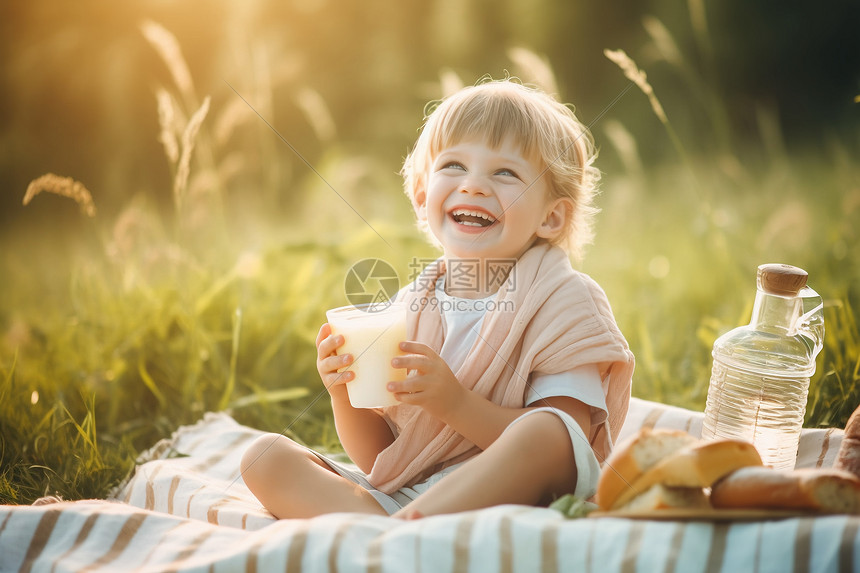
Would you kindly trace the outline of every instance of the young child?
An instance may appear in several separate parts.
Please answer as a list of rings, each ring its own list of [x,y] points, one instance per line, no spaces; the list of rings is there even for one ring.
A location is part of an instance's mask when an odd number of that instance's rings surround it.
[[[318,372],[330,394],[338,435],[347,454],[361,471],[356,472],[279,434],[260,437],[244,455],[241,471],[245,482],[266,508],[279,518],[308,517],[331,512],[363,512],[409,518],[480,508],[503,503],[546,504],[565,493],[593,496],[601,462],[609,451],[627,413],[634,358],[617,326],[604,293],[592,279],[570,267],[569,253],[577,257],[591,237],[592,201],[599,173],[592,165],[595,155],[590,134],[569,109],[545,93],[510,80],[482,82],[448,97],[432,112],[403,168],[405,188],[420,223],[444,253],[398,294],[411,311],[408,335],[392,365],[411,371],[406,380],[387,384],[400,404],[379,409],[353,409],[346,394],[352,372],[337,373],[356,357],[335,355],[343,340],[324,323],[316,340]]]

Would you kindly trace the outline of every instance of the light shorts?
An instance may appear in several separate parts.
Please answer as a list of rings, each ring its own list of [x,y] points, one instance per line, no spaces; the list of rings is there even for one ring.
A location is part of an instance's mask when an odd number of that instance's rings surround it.
[[[368,481],[366,474],[352,464],[337,461],[312,450],[309,450],[339,475],[367,490],[389,515],[393,514],[421,495],[446,476],[470,461],[464,461],[446,468],[432,475],[428,479],[408,487],[403,487],[389,495],[379,491]],[[572,443],[577,471],[577,482],[574,494],[584,499],[590,498],[595,492],[600,469],[599,464],[587,438],[578,423],[567,413],[551,407],[543,407],[529,410],[513,421],[504,431],[528,416],[544,411],[557,415],[565,424]]]

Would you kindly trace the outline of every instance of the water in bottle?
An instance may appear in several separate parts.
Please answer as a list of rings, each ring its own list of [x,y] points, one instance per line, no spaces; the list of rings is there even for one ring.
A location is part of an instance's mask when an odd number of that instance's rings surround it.
[[[702,434],[705,439],[729,438],[750,441],[756,446],[765,464],[778,469],[790,469],[794,467],[807,400],[809,381],[815,370],[815,358],[823,346],[824,326],[821,297],[806,285],[807,272],[789,265],[769,264],[758,267],[756,297],[750,324],[737,328],[716,339],[713,350],[713,365],[708,393]]]

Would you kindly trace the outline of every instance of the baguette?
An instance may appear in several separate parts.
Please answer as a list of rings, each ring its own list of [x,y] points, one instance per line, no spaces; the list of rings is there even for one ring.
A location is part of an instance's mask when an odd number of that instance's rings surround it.
[[[596,495],[598,505],[604,511],[612,508],[620,495],[645,472],[667,456],[697,442],[695,438],[682,431],[661,429],[657,430],[644,428],[635,435],[616,447],[606,460],[598,482]]]
[[[848,472],[835,469],[801,469],[782,471],[764,467],[746,467],[733,472],[713,485],[710,498],[713,507],[719,509],[797,509],[818,511],[824,513],[837,513],[860,514],[860,479]]]
[[[852,414],[849,419],[845,428],[845,432],[839,449],[834,467],[842,470],[847,471],[860,478],[860,406]]]
[[[664,458],[643,474],[618,495],[613,504],[613,508],[623,506],[636,496],[646,491],[656,484],[672,487],[695,488],[701,489],[710,486],[724,476],[740,468],[751,466],[762,466],[762,460],[757,450],[751,443],[738,440],[716,440],[718,441],[698,442]]]

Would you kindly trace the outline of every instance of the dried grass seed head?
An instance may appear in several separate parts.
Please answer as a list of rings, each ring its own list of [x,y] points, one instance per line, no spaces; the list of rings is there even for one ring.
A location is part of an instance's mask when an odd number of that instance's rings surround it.
[[[173,189],[175,202],[177,209],[181,211],[183,200],[187,190],[190,171],[190,164],[196,140],[199,130],[209,111],[210,98],[208,95],[201,106],[190,119],[181,139],[182,148],[177,167],[177,171],[174,180],[174,185]]]
[[[69,198],[75,201],[80,207],[82,212],[90,217],[94,217],[96,213],[96,208],[90,192],[83,184],[70,177],[63,177],[52,173],[48,173],[30,182],[23,198],[23,205],[28,205],[33,198],[41,192],[45,192]]]
[[[178,124],[172,97],[165,89],[158,89],[156,93],[160,131],[158,139],[162,144],[169,161],[171,165],[175,165],[179,158],[179,146],[177,137],[182,131]]]
[[[187,104],[195,101],[194,87],[190,71],[184,58],[178,41],[172,33],[160,24],[151,20],[145,20],[140,25],[141,32],[157,52],[167,67],[180,93]]]
[[[656,96],[652,87],[647,79],[647,74],[637,66],[635,62],[622,50],[612,50],[606,49],[603,54],[621,69],[625,76],[639,88],[648,98],[654,112],[662,123],[668,124],[668,119],[663,108]]]

